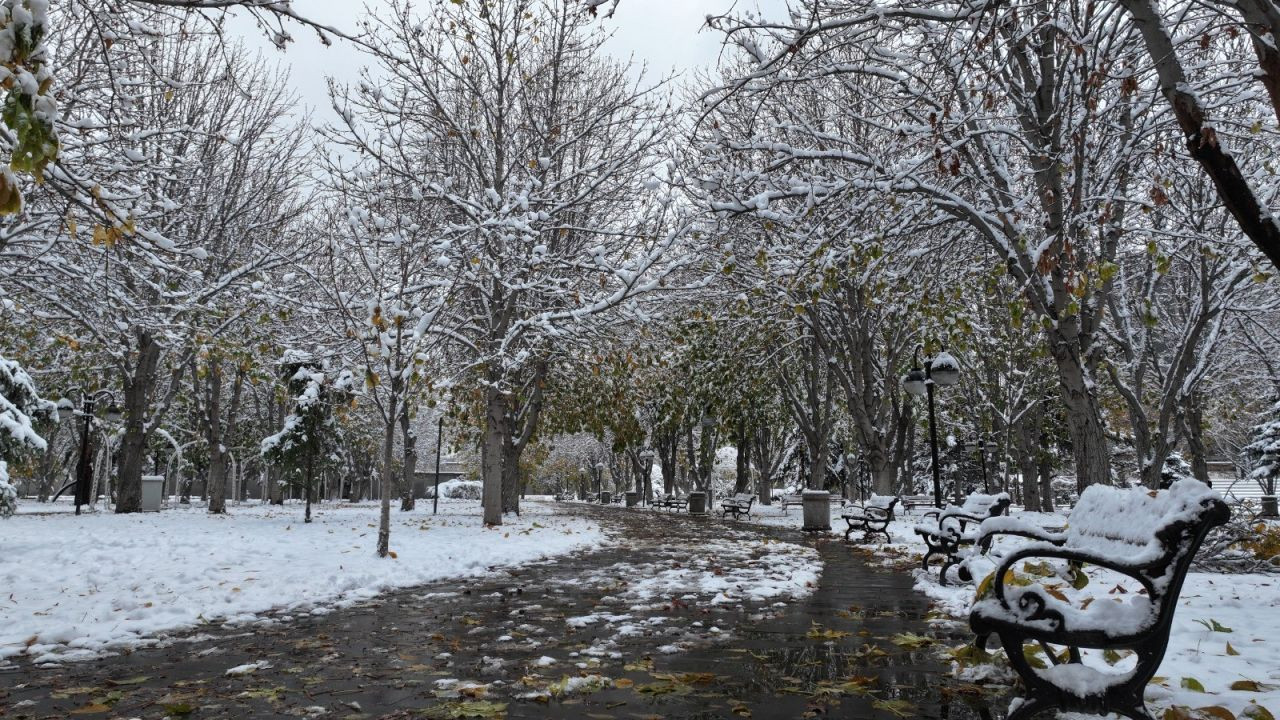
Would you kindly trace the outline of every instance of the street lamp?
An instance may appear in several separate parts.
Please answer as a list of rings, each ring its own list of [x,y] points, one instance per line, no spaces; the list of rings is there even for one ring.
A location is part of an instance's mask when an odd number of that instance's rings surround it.
[[[983,483],[985,493],[990,494],[989,478],[987,464],[987,454],[998,449],[998,444],[993,441],[988,440],[979,435],[976,440],[976,445],[980,458]]]
[[[650,501],[650,492],[653,464],[655,457],[655,453],[652,448],[646,447],[640,452],[639,456],[644,469],[644,474],[641,479],[641,486],[637,489],[644,494],[644,503],[647,505]]]
[[[84,419],[81,442],[81,449],[76,479],[62,488],[54,497],[55,501],[69,486],[74,485],[75,515],[81,515],[81,505],[91,504],[92,476],[90,445],[91,441],[90,432],[95,409],[95,404],[100,397],[105,396],[110,400],[106,412],[106,419],[111,422],[118,422],[122,416],[121,412],[115,401],[115,395],[106,389],[88,393],[79,388],[72,388],[67,394],[75,393],[80,396],[82,404],[81,414]],[[57,401],[56,405],[60,420],[69,420],[76,415],[75,405],[69,397],[65,396]]]
[[[439,496],[441,456],[443,429],[444,413],[442,412],[438,419],[437,445],[436,449],[434,486],[433,505],[433,515],[438,513],[438,506]]]
[[[942,508],[942,498],[934,396],[934,385],[945,387],[958,384],[960,370],[958,361],[944,349],[931,359],[926,359],[923,370],[921,369],[920,356],[924,346],[916,345],[914,367],[907,373],[902,382],[905,390],[913,396],[927,396],[928,404],[933,483],[935,507]]]

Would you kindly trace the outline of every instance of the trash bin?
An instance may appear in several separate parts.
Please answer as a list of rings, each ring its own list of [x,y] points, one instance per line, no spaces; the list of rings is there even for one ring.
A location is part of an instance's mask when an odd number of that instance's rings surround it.
[[[691,515],[706,515],[706,493],[701,491],[689,492],[688,499],[688,513]]]
[[[814,490],[807,490],[802,493],[803,523],[802,531],[807,532],[824,532],[831,530],[830,517],[830,493],[826,491]]]
[[[629,491],[625,493],[625,507],[630,508],[635,507],[638,503],[639,493],[635,491]]]
[[[600,494],[600,502],[603,504],[610,504],[611,500],[611,491],[602,491]]]
[[[146,512],[159,512],[161,508],[165,477],[158,475],[144,475],[141,479],[141,511]]]

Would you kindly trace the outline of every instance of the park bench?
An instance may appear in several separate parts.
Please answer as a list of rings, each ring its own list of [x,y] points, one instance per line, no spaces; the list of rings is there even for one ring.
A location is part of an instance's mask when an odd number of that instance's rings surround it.
[[[909,513],[918,507],[934,507],[935,503],[933,496],[929,495],[905,495],[901,497],[901,503],[905,510]]]
[[[1144,690],[1164,657],[1177,600],[1190,563],[1209,530],[1228,521],[1230,510],[1208,486],[1187,478],[1160,492],[1095,485],[1085,490],[1071,514],[1065,533],[1038,531],[1029,526],[1001,528],[1006,519],[999,517],[984,534],[1014,534],[1035,539],[1004,557],[971,610],[970,623],[982,648],[993,633],[999,637],[1011,665],[1023,679],[1029,695],[1008,720],[1024,720],[1049,709],[1103,715],[1113,712],[1129,718],[1151,720],[1143,701]],[[1064,594],[1050,585],[1014,576],[1015,565],[1032,559],[1068,561],[1078,573],[1083,564],[1093,565],[1134,580],[1143,590],[1115,596],[1103,595],[1075,606],[1060,599]],[[1134,651],[1137,664],[1123,672],[1108,672],[1081,664],[1081,648]],[[1023,652],[1026,643],[1035,643],[1044,651],[1052,665],[1040,671],[1031,666]],[[1051,645],[1066,646],[1066,662],[1052,651]]]
[[[661,508],[669,511],[673,510],[677,511],[686,509],[688,502],[687,497],[659,494],[654,499],[651,507],[655,509]]]
[[[749,493],[738,493],[726,499],[721,502],[722,512],[722,518],[732,514],[735,520],[743,516],[749,516],[754,503],[756,499],[756,495]]]
[[[972,494],[959,506],[951,505],[940,511],[931,511],[936,519],[916,525],[915,532],[923,539],[927,548],[923,558],[923,568],[928,570],[931,556],[942,555],[944,559],[939,576],[940,585],[947,585],[947,571],[962,560],[961,549],[976,542],[976,531],[983,521],[1006,513],[1011,500],[1007,492],[992,495]]]
[[[798,506],[803,506],[803,493],[797,493],[795,494],[785,494],[781,496],[779,503],[782,511],[785,515],[788,507],[793,505]]]
[[[852,531],[859,528],[863,530],[863,540],[865,541],[876,533],[883,534],[889,543],[892,539],[887,529],[890,522],[894,520],[894,511],[900,499],[894,496],[884,496],[872,494],[864,504],[848,506],[842,513],[841,517],[847,522],[848,526],[845,532],[845,541],[847,542]]]

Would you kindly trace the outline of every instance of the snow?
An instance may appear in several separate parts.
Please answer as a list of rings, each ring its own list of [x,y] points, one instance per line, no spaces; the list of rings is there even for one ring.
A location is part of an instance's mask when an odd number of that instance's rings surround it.
[[[821,564],[816,550],[802,545],[743,538],[731,542],[711,541],[704,546],[706,553],[703,557],[691,557],[680,567],[641,567],[636,569],[639,578],[628,587],[624,596],[637,601],[678,597],[689,592],[713,595],[712,604],[729,604],[743,600],[760,601],[778,598],[803,598],[816,588]]]
[[[257,621],[273,610],[293,615],[318,614],[366,600],[390,590],[447,578],[483,575],[495,567],[510,566],[602,544],[605,538],[598,526],[583,518],[557,516],[552,506],[528,502],[524,514],[495,529],[481,528],[477,502],[444,500],[436,517],[429,510],[392,514],[391,547],[398,557],[380,561],[374,556],[378,504],[314,506],[314,523],[303,525],[301,508],[257,505],[232,507],[230,516],[211,516],[198,506],[145,515],[18,515],[0,524],[0,584],[6,596],[0,606],[0,663],[23,655],[38,663],[87,659],[158,643],[167,635],[209,623],[237,624]]]

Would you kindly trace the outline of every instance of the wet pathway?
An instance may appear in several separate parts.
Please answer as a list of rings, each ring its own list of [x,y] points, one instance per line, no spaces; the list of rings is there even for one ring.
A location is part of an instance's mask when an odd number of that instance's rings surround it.
[[[0,673],[0,716],[15,718],[237,718],[260,717],[405,718],[884,718],[907,717],[968,719],[986,717],[985,705],[1003,708],[1008,703],[951,680],[936,653],[926,600],[912,590],[910,576],[869,567],[838,540],[816,543],[825,567],[814,594],[786,605],[773,598],[728,598],[710,582],[698,591],[656,596],[639,591],[696,569],[702,577],[733,576],[730,565],[777,564],[794,558],[772,554],[760,538],[814,544],[797,533],[644,511],[576,506],[570,511],[591,513],[622,540],[603,550],[542,562],[474,581],[432,584],[317,617],[295,618],[248,628],[212,629],[191,640],[95,662]],[[739,555],[722,555],[730,547],[751,547]],[[939,641],[957,645],[959,636]]]

